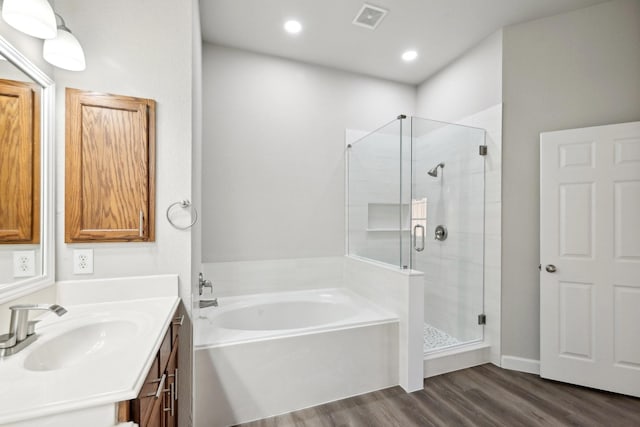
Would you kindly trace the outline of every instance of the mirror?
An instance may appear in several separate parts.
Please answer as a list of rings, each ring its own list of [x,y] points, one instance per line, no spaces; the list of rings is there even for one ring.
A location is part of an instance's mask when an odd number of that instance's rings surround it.
[[[0,261],[0,304],[54,283],[54,276],[53,176],[54,106],[55,89],[53,80],[37,67],[31,61],[4,38],[0,37]]]

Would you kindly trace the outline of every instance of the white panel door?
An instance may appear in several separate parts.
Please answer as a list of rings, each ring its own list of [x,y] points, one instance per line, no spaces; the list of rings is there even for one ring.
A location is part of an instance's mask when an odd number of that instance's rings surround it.
[[[541,274],[540,278],[541,376],[547,378],[640,397],[640,122],[622,124],[542,133],[540,145],[540,226]]]

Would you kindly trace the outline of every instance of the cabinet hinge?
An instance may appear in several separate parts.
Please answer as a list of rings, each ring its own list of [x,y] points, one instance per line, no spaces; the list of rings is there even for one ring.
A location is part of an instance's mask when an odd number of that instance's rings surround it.
[[[486,145],[480,145],[479,148],[479,155],[481,156],[485,156],[487,155],[487,151],[488,149]]]
[[[486,315],[484,314],[479,314],[478,317],[478,325],[486,325]]]

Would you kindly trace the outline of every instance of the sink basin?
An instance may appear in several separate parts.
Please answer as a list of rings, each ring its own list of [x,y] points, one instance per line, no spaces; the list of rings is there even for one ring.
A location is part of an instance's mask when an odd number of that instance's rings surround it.
[[[24,364],[25,369],[33,371],[49,371],[62,369],[82,363],[93,361],[119,351],[126,351],[128,343],[137,337],[138,325],[134,322],[126,320],[109,320],[76,327],[53,337],[39,345],[37,341],[33,344],[33,348],[25,359]]]

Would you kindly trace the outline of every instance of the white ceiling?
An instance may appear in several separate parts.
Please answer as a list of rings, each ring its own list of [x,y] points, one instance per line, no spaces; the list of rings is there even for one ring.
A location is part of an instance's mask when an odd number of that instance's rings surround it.
[[[360,0],[200,0],[203,39],[209,42],[336,68],[412,84],[419,83],[489,35],[505,26],[584,7],[608,0],[372,0],[368,3],[390,10],[375,31],[353,25],[352,21],[364,2]],[[283,23],[293,17],[303,24],[303,31],[295,37],[284,32]],[[404,63],[399,56],[407,49],[416,49],[420,57],[412,63]]]

